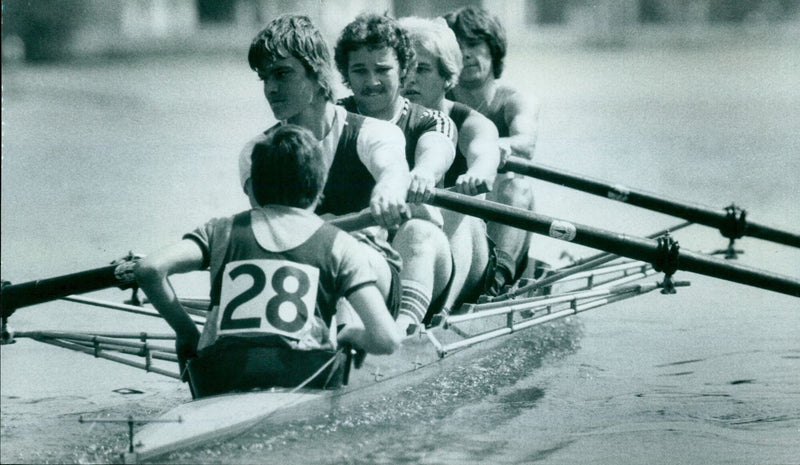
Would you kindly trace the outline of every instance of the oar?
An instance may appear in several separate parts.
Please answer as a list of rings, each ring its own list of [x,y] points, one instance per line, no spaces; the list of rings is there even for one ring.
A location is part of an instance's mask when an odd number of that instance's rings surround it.
[[[517,157],[510,156],[499,171],[510,171],[586,192],[681,218],[691,222],[717,228],[724,237],[732,240],[748,236],[800,248],[800,234],[785,231],[746,220],[746,212],[732,205],[723,212],[706,206],[666,198],[659,195],[606,182],[548,167]]]
[[[488,297],[487,302],[497,302],[512,299],[537,289],[545,287],[569,276],[586,271],[591,270],[619,258],[620,256],[606,252],[579,260],[553,272],[531,283],[521,286],[515,290],[507,292],[495,297]],[[646,238],[655,239],[659,237],[692,225],[690,222],[685,222],[646,236]]]
[[[0,293],[0,312],[5,321],[16,309],[50,301],[75,294],[80,294],[112,287],[119,287],[123,289],[133,287],[135,280],[131,270],[135,261],[134,257],[130,256],[117,263],[103,267],[60,276],[17,284],[11,284],[4,281]]]
[[[561,240],[567,241],[653,264],[658,271],[664,270],[668,276],[678,269],[692,272],[790,295],[800,297],[800,281],[789,277],[733,263],[696,252],[679,249],[675,243],[660,239],[656,240],[621,234],[557,219],[525,210],[436,189],[434,195],[427,203],[443,208],[497,222]]]
[[[696,252],[678,249],[677,244],[671,245],[663,241],[617,233],[552,218],[525,210],[467,196],[441,189],[435,189],[434,194],[426,203],[442,208],[519,228],[539,234],[601,250],[610,253],[650,263],[659,271],[663,270],[669,275],[677,269],[693,272],[790,295],[800,297],[800,281],[789,277],[733,263]],[[331,221],[334,225],[352,230],[372,226],[376,224],[370,213],[366,211],[343,216]]]

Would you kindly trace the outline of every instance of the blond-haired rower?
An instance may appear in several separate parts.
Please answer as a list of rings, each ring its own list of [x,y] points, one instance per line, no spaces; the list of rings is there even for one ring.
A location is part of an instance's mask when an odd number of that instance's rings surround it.
[[[467,195],[476,195],[484,188],[491,189],[493,184],[500,158],[497,129],[489,119],[465,105],[447,99],[444,94],[456,85],[462,66],[461,52],[454,34],[443,20],[434,20],[412,17],[399,19],[401,25],[407,32],[415,50],[415,59],[407,74],[402,91],[403,95],[413,102],[442,112],[450,117],[458,128],[457,152],[454,161],[444,177],[444,185]],[[474,301],[483,291],[487,276],[493,276],[494,261],[490,259],[491,247],[487,237],[485,224],[481,219],[443,210],[445,232],[450,242],[455,264],[453,288],[446,306],[452,308],[464,302]]]

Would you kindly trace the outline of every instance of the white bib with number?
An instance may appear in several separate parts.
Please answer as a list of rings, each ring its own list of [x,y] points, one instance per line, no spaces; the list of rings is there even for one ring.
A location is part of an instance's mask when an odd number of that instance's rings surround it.
[[[263,259],[232,261],[226,265],[222,276],[220,302],[216,322],[217,336],[251,333],[277,334],[297,340],[305,339],[314,324],[319,271],[316,267],[284,260]]]

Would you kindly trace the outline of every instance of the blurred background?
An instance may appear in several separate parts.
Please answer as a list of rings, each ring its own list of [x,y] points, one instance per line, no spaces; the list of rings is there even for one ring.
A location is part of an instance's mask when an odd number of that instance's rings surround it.
[[[681,44],[712,39],[728,39],[745,34],[790,40],[785,29],[797,30],[799,0],[504,0],[500,1],[462,0],[356,0],[323,2],[319,0],[58,0],[41,1],[21,0],[4,0],[2,4],[2,48],[4,61],[24,60],[29,62],[66,59],[126,56],[140,54],[209,53],[238,49],[248,42],[251,35],[270,19],[283,12],[302,12],[310,16],[331,42],[346,23],[362,10],[387,12],[396,17],[415,15],[429,17],[438,15],[464,5],[482,5],[498,15],[508,31],[510,42],[602,46],[618,46],[636,42],[653,42],[676,41]]]

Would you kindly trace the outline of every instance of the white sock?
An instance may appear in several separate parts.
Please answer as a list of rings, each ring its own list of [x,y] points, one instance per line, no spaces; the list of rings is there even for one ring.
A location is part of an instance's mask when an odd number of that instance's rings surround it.
[[[410,280],[401,280],[401,299],[399,312],[397,322],[400,327],[406,330],[408,336],[414,333],[424,317],[429,307],[432,294],[432,291],[427,289],[423,284]]]

